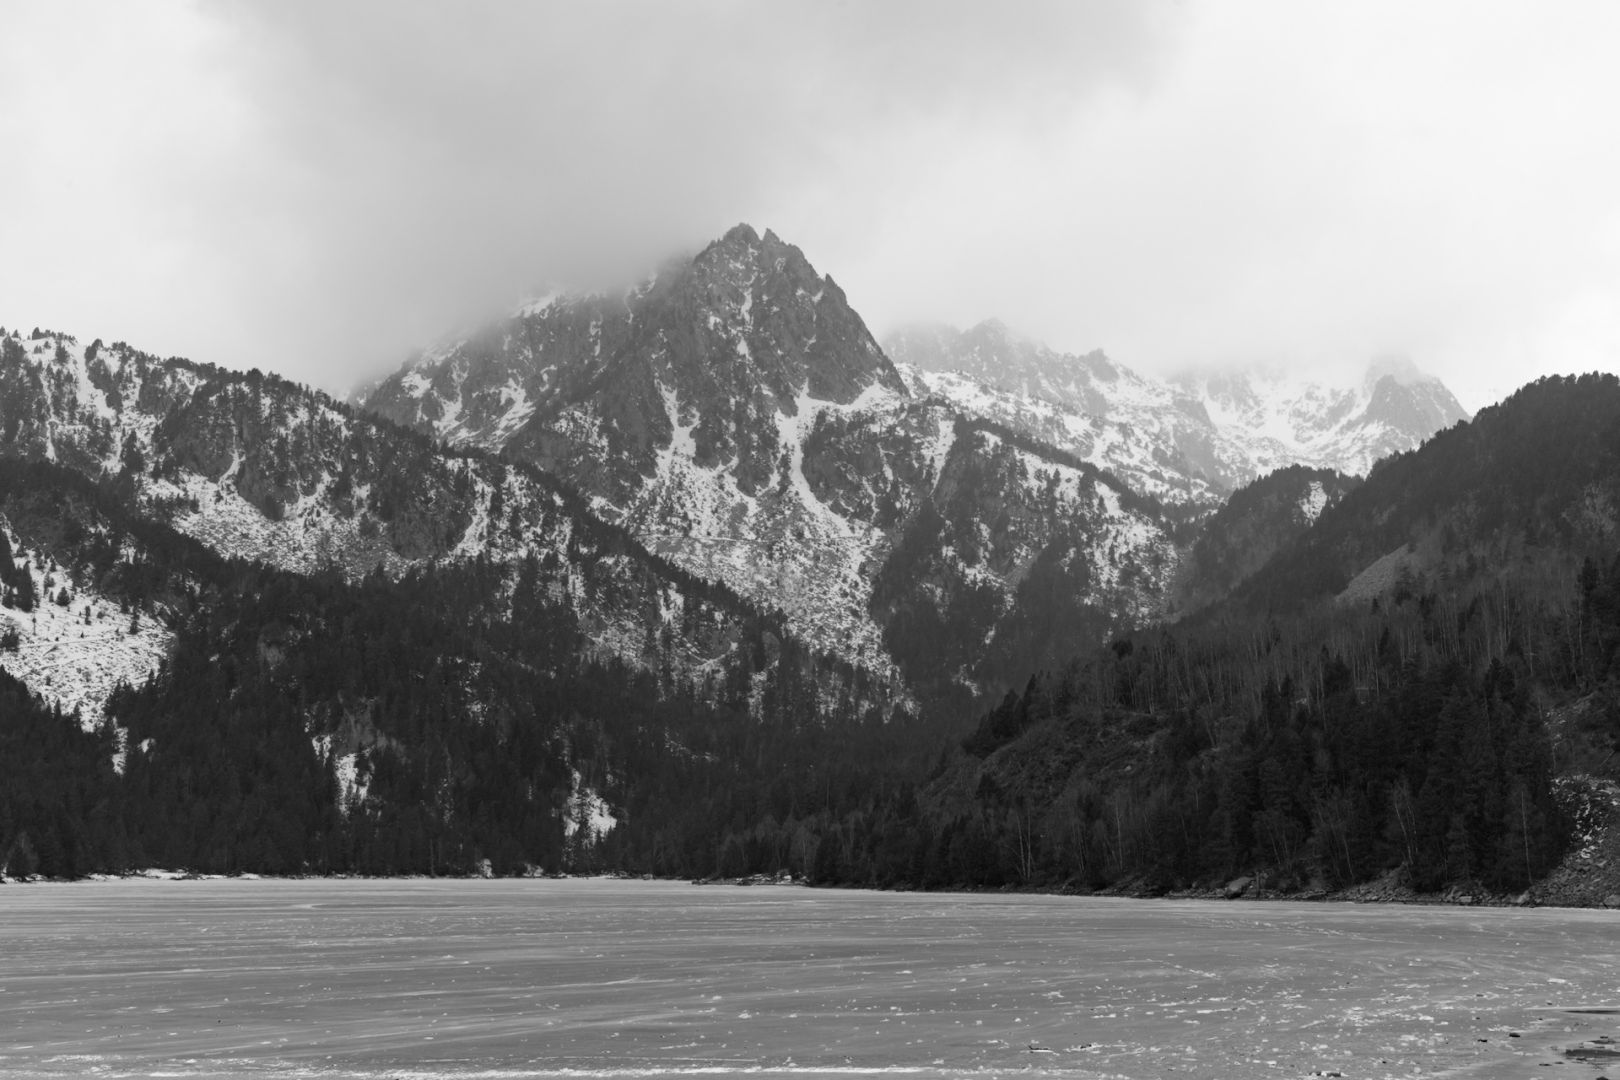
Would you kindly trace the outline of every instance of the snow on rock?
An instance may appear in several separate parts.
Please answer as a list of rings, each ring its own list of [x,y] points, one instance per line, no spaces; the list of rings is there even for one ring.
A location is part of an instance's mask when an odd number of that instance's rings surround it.
[[[1300,506],[1301,513],[1307,522],[1314,523],[1328,503],[1328,496],[1320,481],[1313,480],[1310,484],[1308,491],[1301,501]]]
[[[1378,459],[1416,446],[1430,434],[1468,416],[1444,386],[1409,365],[1373,364],[1360,387],[1336,388],[1311,382],[1286,369],[1182,376],[1167,381],[1141,375],[1097,352],[1084,356],[1061,354],[992,320],[961,332],[949,326],[907,327],[890,335],[885,346],[915,390],[945,398],[967,413],[995,420],[1070,452],[1124,479],[1133,489],[1166,502],[1210,505],[1256,477],[1294,463],[1364,476]]]
[[[356,750],[335,754],[334,740],[330,732],[312,737],[311,741],[317,756],[322,762],[329,763],[338,783],[338,807],[346,812],[362,805],[366,798],[370,776],[360,769],[360,757]]]
[[[304,573],[333,568],[354,579],[379,568],[392,576],[439,559],[489,559],[513,566],[532,554],[548,567],[554,599],[573,606],[595,655],[614,657],[646,670],[659,670],[665,653],[649,650],[649,612],[672,606],[678,587],[632,557],[596,552],[597,541],[576,535],[574,509],[544,477],[487,458],[453,456],[316,393],[273,378],[234,373],[182,360],[162,360],[121,344],[84,346],[68,334],[48,334],[25,340],[14,333],[2,338],[0,393],[34,399],[6,450],[20,457],[53,460],[99,480],[115,480],[130,491],[140,510],[223,554]],[[82,665],[90,677],[79,690],[63,685],[70,652],[44,613],[36,636],[31,624],[9,666],[30,672],[30,685],[50,677],[57,700],[88,702],[97,709],[121,671],[138,669],[142,678],[164,650],[154,644],[155,625],[131,642],[84,627],[85,640],[102,640],[104,648]],[[700,617],[702,642],[677,641],[676,651],[695,656],[684,674],[701,683],[705,664],[734,642],[713,626],[729,617],[706,607]],[[506,408],[504,423],[518,423],[531,404],[522,385],[508,380],[492,393]],[[431,386],[441,373],[419,364],[404,375],[412,385]]]
[[[7,528],[17,566],[32,576],[37,600],[31,613],[0,605],[0,635],[17,634],[16,650],[0,648],[0,666],[48,703],[77,716],[86,729],[101,724],[106,700],[120,683],[139,684],[148,679],[171,653],[174,636],[157,617],[120,610],[119,603],[99,594],[86,582],[74,581],[64,569],[50,566],[45,556],[21,543]],[[57,603],[65,596],[67,605]]]
[[[804,443],[822,414],[850,416],[891,411],[899,401],[891,390],[875,384],[846,404],[816,399],[803,389],[767,419],[785,456],[777,486],[755,494],[743,490],[725,463],[699,465],[692,427],[672,388],[659,387],[674,431],[670,443],[658,452],[655,475],[643,485],[621,519],[649,548],[695,574],[721,582],[767,607],[782,610],[792,631],[815,649],[845,656],[887,679],[900,679],[869,610],[871,583],[865,568],[881,555],[887,542],[882,530],[839,514],[816,494],[804,472]]]
[[[942,400],[965,415],[988,419],[1025,433],[1117,476],[1134,490],[1164,502],[1215,506],[1224,495],[1219,477],[1227,470],[1240,467],[1241,451],[1216,439],[1211,450],[1218,467],[1201,467],[1188,458],[1181,429],[1193,422],[1175,411],[1167,394],[1158,400],[1146,393],[1101,413],[1081,412],[1047,400],[992,386],[961,372],[930,372],[908,365],[898,365],[910,384],[924,394]]]
[[[563,826],[565,838],[572,838],[583,830],[583,839],[588,843],[604,838],[618,824],[609,806],[594,788],[584,783],[579,770],[572,770],[572,781],[571,792],[564,809]]]

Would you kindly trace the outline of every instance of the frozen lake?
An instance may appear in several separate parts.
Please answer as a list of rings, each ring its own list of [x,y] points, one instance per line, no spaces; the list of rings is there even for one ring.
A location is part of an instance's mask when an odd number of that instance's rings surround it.
[[[1620,1012],[1620,915],[1613,912],[1075,899],[1037,896],[901,894],[611,881],[130,881],[0,887],[0,1076],[358,1076],[378,1078],[721,1075],[804,1076],[850,1075],[1152,1077],[1620,1076]]]

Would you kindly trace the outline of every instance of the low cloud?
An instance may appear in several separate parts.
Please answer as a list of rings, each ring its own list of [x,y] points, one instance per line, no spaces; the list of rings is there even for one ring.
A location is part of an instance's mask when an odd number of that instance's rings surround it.
[[[0,43],[0,200],[0,315],[283,374],[339,391],[398,362],[411,347],[547,286],[620,282],[743,221],[775,229],[836,277],[876,329],[924,317],[966,323],[994,314],[1065,349],[1106,348],[1124,363],[1155,369],[1257,360],[1347,373],[1379,354],[1402,354],[1449,379],[1472,407],[1544,370],[1620,365],[1620,148],[1608,135],[1620,10],[1601,3],[1540,9],[1473,4],[1111,3],[676,4],[318,3],[126,5],[64,2],[21,6]]]
[[[1013,16],[976,4],[457,4],[376,2],[167,8],[165,32],[77,42],[94,60],[58,79],[37,53],[23,66],[37,93],[41,144],[60,143],[61,128],[99,129],[104,165],[121,176],[92,194],[99,238],[72,234],[79,201],[63,190],[26,196],[87,258],[114,261],[141,311],[123,310],[105,275],[89,272],[73,303],[40,305],[100,325],[97,310],[163,340],[338,388],[464,319],[507,305],[526,288],[593,284],[637,276],[676,249],[693,249],[742,219],[767,227],[793,207],[819,207],[826,216],[873,223],[911,181],[898,154],[928,132],[943,140],[1010,123],[1036,131],[1103,86],[1145,78],[1164,34],[1163,13],[1137,2],[1036,4]],[[148,63],[176,72],[144,105],[154,112],[111,123],[124,77]],[[76,21],[65,14],[38,18],[41,40]],[[51,96],[77,87],[87,97],[65,102]],[[179,115],[156,116],[165,99],[180,106]],[[794,238],[815,253],[815,235]]]

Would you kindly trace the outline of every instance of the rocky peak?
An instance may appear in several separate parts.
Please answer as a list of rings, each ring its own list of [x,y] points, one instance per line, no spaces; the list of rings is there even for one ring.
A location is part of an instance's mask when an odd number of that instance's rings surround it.
[[[1082,412],[1098,413],[1105,404],[1093,386],[1097,381],[1110,382],[1119,378],[1119,372],[1099,350],[1083,356],[1062,353],[1014,331],[999,319],[989,318],[963,331],[945,324],[917,324],[899,329],[886,339],[886,349],[895,360],[923,371],[944,374],[959,373],[997,390],[1039,399]]]
[[[1402,386],[1410,386],[1427,382],[1439,382],[1434,377],[1424,372],[1407,356],[1400,354],[1389,354],[1374,359],[1368,366],[1363,379],[1363,387],[1370,391],[1384,378],[1390,378]]]
[[[800,250],[772,233],[740,223],[691,259],[667,266],[639,288],[613,296],[557,297],[526,305],[508,319],[426,354],[367,393],[364,406],[457,443],[505,449],[572,473],[568,461],[586,451],[612,450],[620,490],[649,473],[655,452],[670,445],[677,429],[691,427],[700,460],[711,463],[758,456],[759,417],[769,414],[797,415],[800,397],[848,405],[874,386],[905,397],[906,387],[836,283],[817,273]]]
[[[1142,375],[1096,351],[1084,355],[1062,354],[991,319],[962,332],[944,324],[917,324],[895,331],[884,344],[921,392],[946,396],[964,411],[986,415],[1129,479],[1135,487],[1164,500],[1205,502],[1270,471],[1297,463],[1363,475],[1378,459],[1415,446],[1432,433],[1467,416],[1444,386],[1403,358],[1382,358],[1371,367],[1364,387],[1317,385],[1286,369],[1260,367],[1184,373],[1168,380]]]
[[[1393,372],[1379,376],[1372,385],[1367,405],[1357,422],[1362,426],[1380,425],[1394,431],[1414,436],[1418,441],[1461,420],[1467,420],[1469,415],[1446,387],[1436,379],[1421,374],[1415,379],[1408,380]]]
[[[653,310],[639,315],[644,324],[689,335],[686,341],[648,343],[674,381],[672,388],[707,400],[714,394],[764,390],[787,415],[796,414],[799,395],[847,405],[874,384],[904,396],[903,382],[837,284],[816,272],[800,249],[767,230],[763,238],[743,223],[700,253],[686,270],[671,281],[669,292]],[[673,346],[660,352],[659,344]]]

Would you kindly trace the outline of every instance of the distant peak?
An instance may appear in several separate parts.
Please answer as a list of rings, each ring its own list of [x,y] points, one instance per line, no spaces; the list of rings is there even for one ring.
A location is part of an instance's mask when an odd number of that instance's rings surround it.
[[[1378,357],[1369,364],[1364,379],[1366,386],[1373,387],[1382,379],[1388,377],[1401,386],[1409,386],[1436,381],[1433,377],[1420,370],[1410,358],[1404,355],[1393,354]]]
[[[960,336],[962,332],[954,325],[941,321],[916,321],[897,325],[891,332],[891,336],[902,337],[930,336],[939,338]]]
[[[1015,331],[999,318],[991,317],[980,322],[963,333],[964,338],[988,339],[1005,345],[1034,344],[1032,340]]]
[[[759,244],[760,240],[759,236],[752,226],[746,223],[739,223],[726,232],[722,238],[724,242],[739,242],[751,245]]]

